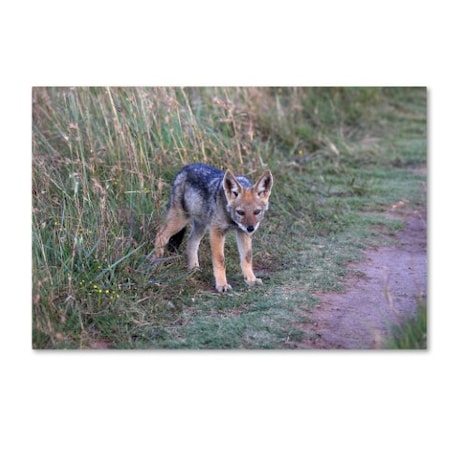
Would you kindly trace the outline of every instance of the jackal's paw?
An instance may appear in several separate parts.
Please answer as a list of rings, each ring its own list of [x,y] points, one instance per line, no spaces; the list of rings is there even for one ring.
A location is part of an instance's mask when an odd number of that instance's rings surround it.
[[[225,292],[232,289],[232,286],[228,284],[220,285],[221,284],[216,284],[216,290],[221,293]]]
[[[151,259],[153,260],[157,260],[163,257],[164,255],[164,247],[156,247],[154,251]]]
[[[246,284],[250,286],[261,285],[263,284],[262,280],[260,278],[256,278],[251,280],[247,279],[245,280]]]

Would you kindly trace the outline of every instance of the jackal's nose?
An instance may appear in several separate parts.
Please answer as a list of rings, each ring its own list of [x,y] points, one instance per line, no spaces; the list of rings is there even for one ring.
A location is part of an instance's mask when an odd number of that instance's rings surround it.
[[[254,231],[255,229],[255,227],[250,225],[250,226],[247,227],[247,231],[250,233]]]

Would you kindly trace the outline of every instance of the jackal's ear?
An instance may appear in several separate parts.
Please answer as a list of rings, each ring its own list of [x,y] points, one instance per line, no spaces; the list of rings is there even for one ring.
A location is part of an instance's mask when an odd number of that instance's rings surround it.
[[[242,191],[242,187],[235,177],[232,172],[228,169],[224,176],[222,185],[228,202],[229,202],[235,199],[240,195]]]
[[[269,198],[273,184],[273,177],[270,171],[266,170],[260,178],[254,185],[254,189],[257,194],[258,198],[263,198],[267,200]]]

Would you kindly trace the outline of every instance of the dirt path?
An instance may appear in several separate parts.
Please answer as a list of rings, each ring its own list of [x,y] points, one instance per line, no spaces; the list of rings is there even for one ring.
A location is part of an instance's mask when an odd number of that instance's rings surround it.
[[[427,250],[426,213],[422,211],[413,211],[405,212],[399,207],[401,216],[405,221],[405,229],[396,236],[396,245],[391,247],[383,247],[366,251],[363,262],[349,266],[352,272],[345,284],[346,288],[343,293],[333,293],[319,294],[321,301],[311,314],[312,323],[301,327],[311,336],[299,343],[299,348],[325,349],[368,349],[379,348],[382,341],[387,335],[389,325],[414,314],[418,296],[426,300],[427,272]],[[399,217],[398,211],[395,217]]]

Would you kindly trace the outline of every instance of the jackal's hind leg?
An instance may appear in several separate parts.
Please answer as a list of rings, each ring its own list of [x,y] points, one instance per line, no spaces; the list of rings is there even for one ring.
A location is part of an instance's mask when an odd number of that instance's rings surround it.
[[[163,256],[165,247],[169,242],[171,238],[176,235],[184,229],[188,223],[188,219],[185,214],[181,211],[175,208],[170,208],[167,214],[167,217],[165,222],[161,227],[156,237],[155,243],[154,258],[160,258]]]
[[[198,254],[198,249],[201,241],[206,231],[207,226],[199,222],[194,220],[192,224],[192,229],[189,237],[187,243],[187,252],[188,268],[193,269],[199,267]]]

